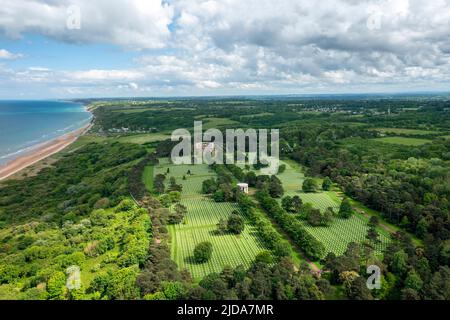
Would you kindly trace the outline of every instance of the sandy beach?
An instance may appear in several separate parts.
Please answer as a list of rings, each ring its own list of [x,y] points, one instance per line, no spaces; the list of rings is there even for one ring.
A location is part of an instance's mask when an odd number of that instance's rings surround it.
[[[27,167],[32,165],[39,161],[44,159],[62,150],[78,139],[78,138],[89,130],[92,124],[89,124],[75,131],[66,134],[55,139],[37,146],[27,154],[17,158],[6,164],[7,165],[0,166],[0,181],[22,170]]]

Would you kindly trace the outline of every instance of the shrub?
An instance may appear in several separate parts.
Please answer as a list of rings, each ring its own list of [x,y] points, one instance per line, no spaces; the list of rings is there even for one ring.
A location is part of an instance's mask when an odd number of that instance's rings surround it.
[[[318,188],[317,184],[315,180],[310,178],[308,178],[304,180],[302,187],[303,192],[309,193],[316,192],[316,191]]]

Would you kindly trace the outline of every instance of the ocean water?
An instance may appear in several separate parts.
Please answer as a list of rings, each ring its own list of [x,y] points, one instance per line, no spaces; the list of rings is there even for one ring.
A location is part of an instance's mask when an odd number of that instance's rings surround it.
[[[27,153],[35,146],[53,139],[64,134],[78,129],[90,122],[92,116],[81,103],[62,101],[10,101],[0,100],[0,165],[3,165],[20,156]]]

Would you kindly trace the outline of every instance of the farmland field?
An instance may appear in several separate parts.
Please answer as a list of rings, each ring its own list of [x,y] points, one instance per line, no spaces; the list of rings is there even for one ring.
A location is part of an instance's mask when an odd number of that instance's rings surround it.
[[[225,219],[235,210],[240,210],[236,203],[217,203],[205,196],[201,192],[202,182],[216,174],[205,165],[170,165],[167,159],[160,159],[160,164],[154,167],[154,175],[161,173],[166,173],[169,167],[166,182],[171,177],[175,177],[177,182],[183,185],[182,198],[181,203],[187,207],[187,212],[183,223],[169,226],[169,231],[171,235],[171,252],[172,258],[177,264],[180,269],[187,268],[197,281],[209,273],[222,271],[223,267],[228,265],[234,267],[241,265],[248,267],[258,253],[265,249],[257,236],[253,226],[246,224],[244,231],[240,235],[222,234],[217,234],[217,224],[221,218]],[[213,246],[213,252],[211,260],[203,264],[198,264],[193,261],[192,257],[195,246],[202,241],[210,241]],[[184,175],[187,180],[181,180]],[[189,169],[191,174],[186,174]]]
[[[372,140],[385,143],[402,145],[413,146],[417,146],[425,144],[431,142],[431,140],[425,139],[412,138],[400,137],[385,137],[381,138],[377,138],[373,139]]]

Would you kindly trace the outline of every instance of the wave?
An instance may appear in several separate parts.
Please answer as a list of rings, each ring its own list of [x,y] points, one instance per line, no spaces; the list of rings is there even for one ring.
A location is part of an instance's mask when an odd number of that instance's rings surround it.
[[[79,129],[86,125],[91,121],[92,117],[79,121],[73,124],[62,129],[59,129],[49,133],[42,134],[39,139],[30,140],[15,147],[10,147],[4,151],[8,152],[3,155],[0,152],[0,165],[4,165],[9,162],[17,158],[22,155],[24,155],[41,146],[61,136]]]

